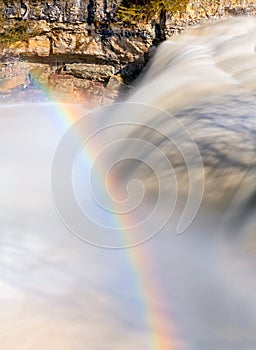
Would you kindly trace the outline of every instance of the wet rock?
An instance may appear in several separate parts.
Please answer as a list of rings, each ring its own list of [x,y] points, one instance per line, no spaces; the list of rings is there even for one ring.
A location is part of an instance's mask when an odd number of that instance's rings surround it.
[[[110,77],[114,74],[114,67],[112,66],[105,65],[87,64],[83,64],[75,63],[73,64],[67,64],[63,67],[62,72],[63,73],[71,75],[75,77],[89,80],[93,80],[97,81],[104,82],[108,81]]]
[[[47,86],[48,82],[49,82],[49,78],[52,73],[52,70],[50,66],[45,64],[41,64],[24,62],[23,64],[23,68],[25,72],[28,72],[28,75],[31,83],[38,87],[43,86]]]
[[[10,77],[5,79],[0,80],[0,92],[5,92],[16,88],[20,86],[25,86],[29,84],[28,78],[26,74],[22,74],[14,77]]]
[[[119,76],[111,76],[108,82],[107,87],[108,89],[113,90],[119,90],[124,84],[123,79]]]
[[[60,74],[51,74],[49,78],[49,85],[50,89],[58,91],[63,94],[72,94],[74,85],[73,84],[73,79],[75,79],[71,76],[64,75]]]

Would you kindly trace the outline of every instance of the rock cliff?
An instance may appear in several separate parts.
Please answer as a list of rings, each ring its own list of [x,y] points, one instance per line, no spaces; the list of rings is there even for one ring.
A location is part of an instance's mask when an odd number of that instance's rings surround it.
[[[20,78],[16,80],[18,89],[30,86],[45,86],[49,93],[60,98],[60,92],[65,92],[72,99],[90,99],[106,101],[117,96],[119,90],[125,91],[124,83],[131,81],[139,74],[146,62],[146,54],[152,42],[152,37],[141,31],[130,32],[120,28],[99,33],[84,23],[75,24],[54,22],[52,23],[42,20],[38,22],[41,34],[23,41],[17,41],[1,48],[0,76],[2,80],[0,84],[0,94],[5,95],[8,87],[15,87],[15,76]],[[108,99],[101,94],[107,89],[110,84],[113,88],[112,98],[108,92]],[[19,77],[24,77],[24,81]]]
[[[128,84],[137,77],[148,60],[149,49],[155,45],[154,38],[154,27],[152,23],[130,27],[119,22],[116,15],[120,0],[94,0],[82,1],[78,0],[70,1],[64,0],[40,1],[34,0],[18,1],[13,0],[1,2],[0,7],[5,19],[2,30],[4,34],[5,23],[14,28],[17,23],[26,23],[27,26],[36,24],[37,30],[35,34],[28,37],[24,40],[15,40],[0,46],[0,101],[12,101],[16,99],[43,99],[49,96],[53,98],[75,101],[87,100],[93,104],[110,103],[129,89]],[[189,25],[236,14],[247,14],[254,15],[256,11],[256,0],[250,1],[214,1],[208,0],[198,1],[194,0],[188,4],[186,13],[173,15],[167,18],[167,36],[176,35]]]

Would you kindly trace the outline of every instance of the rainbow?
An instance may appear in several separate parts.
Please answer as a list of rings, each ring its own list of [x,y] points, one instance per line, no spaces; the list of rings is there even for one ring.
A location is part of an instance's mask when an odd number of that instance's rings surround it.
[[[143,312],[145,321],[147,327],[149,350],[179,350],[183,348],[175,336],[175,325],[172,321],[170,315],[158,305],[157,301],[165,300],[157,279],[157,275],[154,271],[154,262],[153,262],[146,244],[124,249],[123,251],[127,260],[132,275],[134,279]],[[86,109],[81,105],[75,105],[59,103],[52,99],[46,87],[42,86],[38,86],[50,99],[54,112],[56,122],[60,125],[61,129],[65,131],[75,124],[75,123],[81,116],[81,110],[84,116]],[[83,155],[87,167],[93,161],[95,154],[95,150],[91,147],[85,150]],[[126,228],[126,224],[131,224],[131,222],[125,222],[125,218],[119,215],[119,217],[114,217],[112,224]],[[75,130],[74,137],[79,142],[83,139],[80,130]],[[123,235],[122,239],[125,245],[127,239]],[[99,173],[99,181],[101,181]]]
[[[170,315],[159,307],[157,305],[157,301],[164,300],[160,286],[157,280],[157,275],[154,271],[154,264],[147,248],[146,244],[125,249],[123,253],[127,255],[128,262],[133,276],[137,283],[136,283],[142,306],[144,310],[145,318],[148,329],[149,338],[150,338],[148,342],[151,350],[177,350],[181,349],[181,346],[175,338],[174,333],[175,325],[171,321]],[[77,119],[77,115],[74,115],[74,111],[72,110],[72,106],[57,104],[55,106],[58,117],[65,127],[71,127]],[[95,153],[95,149],[91,146],[85,150],[83,156],[85,157],[87,166],[93,160]],[[125,222],[125,216],[120,216],[114,217],[112,224],[114,225],[126,227],[126,224],[131,226],[130,217],[129,222]],[[81,141],[79,130],[76,130],[76,137]],[[126,243],[125,233],[122,238],[124,243]]]

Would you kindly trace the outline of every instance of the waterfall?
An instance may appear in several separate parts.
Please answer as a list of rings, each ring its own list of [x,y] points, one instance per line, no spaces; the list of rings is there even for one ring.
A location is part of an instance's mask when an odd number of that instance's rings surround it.
[[[1,173],[0,222],[0,338],[1,350],[31,349],[66,350],[89,349],[201,350],[230,349],[235,350],[256,349],[255,210],[256,53],[256,19],[239,17],[191,28],[182,34],[162,43],[129,97],[125,102],[91,111],[80,105],[61,105],[56,103],[7,105],[0,106]]]

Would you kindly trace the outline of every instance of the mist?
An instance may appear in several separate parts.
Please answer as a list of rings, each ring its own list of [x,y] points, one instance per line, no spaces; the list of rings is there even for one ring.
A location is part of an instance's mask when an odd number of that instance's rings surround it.
[[[189,350],[218,349],[254,349],[256,344],[255,219],[255,78],[256,21],[252,18],[235,18],[190,29],[179,37],[161,44],[147,71],[127,101],[94,111],[87,111],[83,105],[61,107],[55,103],[7,105],[0,106],[1,173],[0,222],[0,286],[0,342],[2,350],[49,349],[75,350],[85,348],[93,350],[108,349],[180,349]],[[69,114],[73,116],[73,124],[65,122]]]

